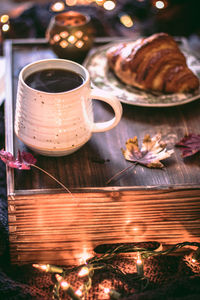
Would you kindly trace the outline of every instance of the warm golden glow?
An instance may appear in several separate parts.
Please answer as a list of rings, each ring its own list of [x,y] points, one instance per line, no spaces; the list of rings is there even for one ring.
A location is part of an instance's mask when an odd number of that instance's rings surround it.
[[[75,46],[80,49],[81,48],[83,47],[84,43],[84,42],[80,40],[76,42]]]
[[[165,8],[165,3],[162,1],[156,1],[155,4],[156,8],[161,9]]]
[[[95,2],[99,5],[103,5],[104,1],[105,0],[95,0]]]
[[[115,2],[110,0],[108,0],[104,2],[103,7],[107,10],[113,10],[115,7]]]
[[[33,264],[33,268],[34,267],[41,270],[46,271],[47,271],[48,267],[48,265],[45,265]]]
[[[64,39],[70,34],[66,31],[62,31],[64,32],[60,32],[61,39],[62,38]]]
[[[8,31],[10,27],[9,26],[8,24],[4,24],[2,27],[2,31],[6,32],[7,31]]]
[[[8,22],[9,20],[9,16],[7,15],[2,15],[0,19],[1,22],[4,23]]]
[[[63,279],[63,277],[61,275],[57,274],[55,276],[58,282],[62,281]]]
[[[83,39],[84,41],[88,41],[89,37],[88,39],[88,36],[84,36]]]
[[[123,15],[120,17],[120,21],[124,26],[129,28],[133,26],[133,22],[130,16],[128,15]]]
[[[81,297],[83,295],[82,291],[83,287],[82,286],[74,293],[78,296]]]
[[[77,4],[77,0],[66,0],[65,3],[66,1],[66,5],[71,6],[73,6]]]
[[[61,1],[57,1],[59,2],[55,2],[51,7],[51,10],[55,12],[59,12],[64,10],[65,6],[65,4]]]
[[[104,292],[105,294],[109,294],[110,293],[110,289],[108,288],[104,288]]]
[[[83,277],[89,274],[89,269],[87,267],[83,267],[78,274],[80,277]]]
[[[64,40],[60,42],[60,46],[63,48],[66,48],[68,46],[68,42]]]
[[[61,38],[60,37],[57,33],[55,36],[54,34],[53,40],[56,42],[60,41]]]
[[[79,30],[79,32],[78,30],[75,34],[77,38],[81,38],[83,36],[83,32]]]
[[[62,289],[66,290],[67,289],[69,288],[69,283],[68,282],[63,280],[64,281],[61,281],[60,285]]]
[[[74,35],[70,35],[68,39],[69,43],[74,44],[77,40],[77,39]]]
[[[88,253],[86,248],[84,248],[82,253],[80,255],[81,259],[80,257],[79,262],[81,264],[86,264],[87,261],[90,257],[91,259],[92,254],[90,254]]]
[[[137,265],[142,265],[142,262],[141,257],[139,252],[137,255],[137,262],[136,260]]]
[[[70,286],[68,282],[64,280],[64,278],[58,274],[55,275],[55,276],[57,280],[60,284],[60,285],[63,290],[67,290],[69,287]]]

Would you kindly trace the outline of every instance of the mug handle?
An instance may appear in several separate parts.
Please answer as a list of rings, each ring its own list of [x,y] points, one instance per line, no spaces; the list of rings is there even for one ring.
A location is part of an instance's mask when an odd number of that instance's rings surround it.
[[[94,132],[104,132],[109,130],[113,128],[118,124],[121,119],[122,115],[122,106],[119,100],[114,96],[107,92],[100,90],[96,89],[92,89],[91,91],[90,98],[93,99],[99,100],[107,103],[113,108],[115,116],[111,120],[103,122],[93,123],[93,125],[91,131]]]

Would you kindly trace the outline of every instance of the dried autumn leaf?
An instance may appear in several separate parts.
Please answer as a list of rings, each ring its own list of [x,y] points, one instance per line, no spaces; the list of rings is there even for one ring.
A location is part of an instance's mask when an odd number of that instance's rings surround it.
[[[155,135],[152,139],[148,133],[144,138],[143,141],[141,149],[139,149],[137,135],[133,138],[127,140],[126,145],[126,150],[122,149],[122,152],[126,160],[144,165],[150,168],[163,168],[164,166],[161,162],[161,160],[163,160],[171,156],[171,154],[175,151],[171,150],[167,150],[166,148],[166,144],[161,141],[161,136],[159,135]]]
[[[35,157],[30,153],[23,151],[22,153],[19,149],[18,152],[17,158],[14,157],[11,153],[6,151],[3,149],[1,150],[0,151],[0,159],[8,166],[12,168],[14,168],[22,170],[30,170],[30,167],[33,167],[41,171],[50,177],[63,187],[66,191],[72,195],[72,194],[66,186],[58,180],[52,175],[48,172],[38,166],[35,165],[36,161],[37,161]]]
[[[193,155],[200,151],[200,135],[192,134],[190,134],[185,136],[177,143],[176,144],[177,147],[181,147],[182,155],[182,157],[188,157]]]
[[[8,166],[12,168],[15,168],[23,170],[29,170],[31,165],[35,164],[36,162],[36,160],[31,153],[24,152],[18,151],[18,154],[16,159],[11,153],[6,151],[3,149],[1,150],[0,151],[0,159]]]

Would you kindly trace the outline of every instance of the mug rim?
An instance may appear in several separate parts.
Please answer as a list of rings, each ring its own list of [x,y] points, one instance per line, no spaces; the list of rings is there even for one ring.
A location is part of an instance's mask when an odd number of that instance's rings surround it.
[[[90,79],[90,76],[88,71],[85,67],[78,63],[71,60],[62,59],[58,58],[51,58],[49,59],[43,59],[35,61],[24,66],[21,70],[19,76],[19,81],[20,81],[30,90],[42,93],[46,95],[56,95],[69,94],[82,88],[89,83]],[[81,69],[85,72],[85,78],[83,78],[83,83],[79,86],[73,89],[62,92],[58,92],[54,93],[42,91],[31,87],[27,84],[26,83],[23,76],[24,72],[29,68],[37,64],[48,62],[52,62],[51,61],[63,62],[71,63],[69,64],[75,65]],[[70,71],[72,71],[69,69],[65,69]],[[33,72],[28,75],[35,73]],[[57,68],[53,68],[51,69],[55,69]],[[49,69],[48,67],[47,69]],[[62,69],[64,69],[63,67]]]

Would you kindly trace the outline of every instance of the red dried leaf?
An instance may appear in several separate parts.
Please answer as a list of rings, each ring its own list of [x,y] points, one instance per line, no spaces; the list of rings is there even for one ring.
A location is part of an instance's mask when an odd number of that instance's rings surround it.
[[[187,135],[183,138],[177,143],[176,144],[177,147],[181,147],[180,149],[182,152],[182,157],[188,157],[193,155],[200,151],[200,135],[192,134],[192,133],[188,135]]]
[[[18,154],[16,159],[11,153],[6,151],[3,149],[1,150],[0,151],[0,157],[3,162],[8,166],[12,168],[15,168],[23,170],[29,170],[31,165],[35,164],[37,160],[35,159],[31,153],[23,152],[18,151]]]
[[[35,164],[37,160],[36,159],[32,154],[24,151],[22,153],[19,149],[18,152],[17,158],[14,157],[11,153],[6,151],[3,149],[1,150],[0,151],[0,159],[8,166],[12,168],[16,168],[22,170],[29,170],[31,166],[41,171],[50,177],[63,187],[66,191],[72,195],[72,194],[66,186],[58,180],[52,175],[43,169],[36,165]]]

